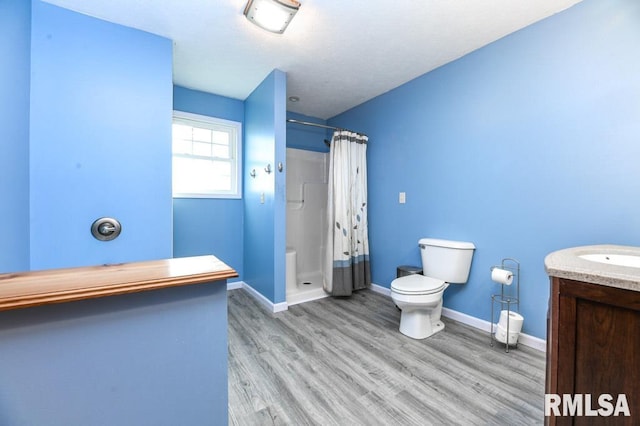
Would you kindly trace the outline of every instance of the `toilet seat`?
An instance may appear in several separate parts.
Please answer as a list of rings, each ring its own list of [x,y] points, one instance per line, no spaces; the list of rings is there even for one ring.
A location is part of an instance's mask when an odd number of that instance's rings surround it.
[[[426,276],[417,274],[414,274],[395,279],[391,284],[391,291],[399,294],[410,295],[423,295],[435,293],[442,291],[445,287],[445,281]]]

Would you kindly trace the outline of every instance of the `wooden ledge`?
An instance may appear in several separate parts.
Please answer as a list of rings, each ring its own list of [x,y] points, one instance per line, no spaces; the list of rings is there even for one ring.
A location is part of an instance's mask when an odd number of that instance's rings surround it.
[[[56,303],[68,302],[158,289],[224,280],[239,276],[234,270],[212,255],[161,260],[61,269],[16,273],[0,274],[0,311]]]

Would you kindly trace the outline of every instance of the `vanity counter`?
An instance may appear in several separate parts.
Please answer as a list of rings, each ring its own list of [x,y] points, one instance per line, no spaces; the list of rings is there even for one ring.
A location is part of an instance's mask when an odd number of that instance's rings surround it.
[[[640,292],[640,267],[622,266],[611,263],[589,260],[581,256],[599,255],[604,253],[616,256],[631,256],[640,258],[640,247],[613,245],[593,245],[572,248],[556,251],[547,255],[544,262],[546,271],[549,276],[629,290]]]
[[[160,289],[170,287],[219,281],[225,284],[227,279],[239,276],[236,272],[215,257],[209,255],[161,260],[82,267],[7,274],[0,275],[0,310],[6,310],[36,306],[45,304],[66,302]]]

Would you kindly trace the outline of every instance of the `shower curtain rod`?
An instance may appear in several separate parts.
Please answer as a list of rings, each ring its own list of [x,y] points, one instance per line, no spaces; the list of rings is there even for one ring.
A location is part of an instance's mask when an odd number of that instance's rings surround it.
[[[358,133],[364,135],[364,134],[360,132],[356,132],[351,130],[332,126],[325,125],[309,122],[293,119],[286,119],[287,122],[299,124],[311,126],[324,128],[331,129],[339,131],[340,130],[345,130],[350,131],[354,133]]]

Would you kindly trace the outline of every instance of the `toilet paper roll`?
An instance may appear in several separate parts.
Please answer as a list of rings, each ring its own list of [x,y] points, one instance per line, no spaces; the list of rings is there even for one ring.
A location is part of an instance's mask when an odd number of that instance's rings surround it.
[[[500,284],[509,285],[513,282],[513,273],[510,271],[498,268],[493,268],[491,272],[491,279],[495,282]]]
[[[506,332],[507,328],[508,328],[510,333],[520,333],[523,323],[523,319],[522,315],[512,311],[502,310],[500,314],[500,318],[497,326],[503,328]],[[508,327],[507,326],[508,321]]]
[[[509,345],[516,345],[518,341],[519,333],[509,331],[508,336],[506,330],[499,325],[496,330],[495,337],[497,341],[507,344],[507,340]]]

